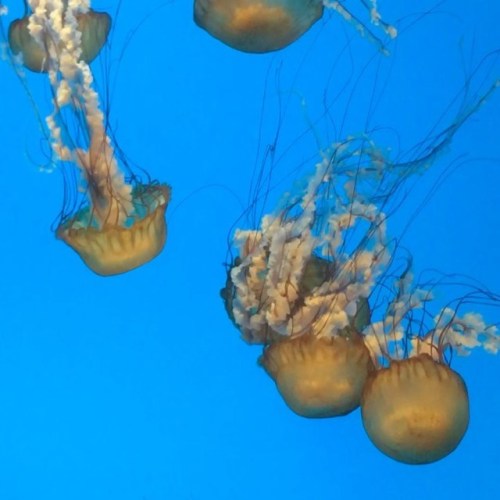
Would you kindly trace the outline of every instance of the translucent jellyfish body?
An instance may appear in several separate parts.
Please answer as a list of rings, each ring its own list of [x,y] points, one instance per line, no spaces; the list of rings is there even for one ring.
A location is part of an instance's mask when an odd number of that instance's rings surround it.
[[[430,292],[417,288],[411,289],[411,274],[407,273],[397,283],[397,296],[389,305],[381,320],[373,323],[364,332],[365,343],[370,350],[376,369],[369,376],[363,391],[361,406],[363,424],[368,436],[378,449],[395,460],[409,464],[424,464],[440,460],[456,449],[466,432],[469,421],[469,402],[467,389],[462,377],[448,366],[445,357],[446,351],[464,355],[472,348],[482,346],[489,352],[496,353],[500,347],[500,337],[495,326],[486,324],[479,314],[470,313],[460,317],[456,308],[444,308],[434,319],[431,326],[424,326],[424,320],[417,320],[417,313],[423,310],[432,297]],[[415,331],[429,331],[424,335],[412,333]]]
[[[368,28],[360,22],[356,18],[341,2],[326,0],[195,0],[194,7],[194,21],[213,36],[229,46],[244,52],[263,53],[281,49],[292,43],[300,37],[317,21],[322,17],[325,8],[330,9],[338,13],[346,20],[352,23],[362,35],[378,41]],[[396,37],[396,29],[383,22],[377,10],[375,1],[361,2],[364,9],[368,10],[371,21],[374,25],[379,25],[391,37]]]
[[[362,141],[352,140],[332,147],[317,166],[315,172],[296,195],[287,196],[277,214],[264,216],[259,230],[237,230],[233,241],[239,255],[230,269],[226,286],[222,293],[229,314],[248,343],[265,345],[260,363],[275,382],[287,405],[298,414],[307,417],[326,417],[346,414],[358,406],[365,381],[373,367],[360,333],[369,321],[369,310],[366,299],[390,256],[385,235],[385,217],[368,198],[363,196],[361,178],[370,179],[377,175],[372,156],[376,151]]]
[[[72,211],[64,211],[56,234],[77,252],[86,264],[95,272],[105,276],[126,272],[147,262],[160,253],[166,241],[165,211],[170,199],[170,187],[156,183],[144,184],[135,181],[133,176],[127,177],[119,166],[112,138],[108,134],[108,124],[99,104],[99,97],[93,87],[93,75],[87,61],[97,54],[106,38],[109,27],[108,14],[98,14],[90,10],[88,1],[68,2],[64,0],[30,0],[29,5],[32,13],[21,21],[27,28],[23,31],[11,26],[11,39],[17,36],[21,42],[25,62],[47,72],[53,96],[53,111],[46,119],[55,163],[79,167],[81,181],[79,190],[86,198],[71,207]],[[78,199],[78,194],[66,194],[66,198]],[[36,46],[41,52],[31,50]]]

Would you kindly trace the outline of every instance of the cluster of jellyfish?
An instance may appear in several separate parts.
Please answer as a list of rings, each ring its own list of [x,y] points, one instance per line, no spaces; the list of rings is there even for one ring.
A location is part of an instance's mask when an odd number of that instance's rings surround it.
[[[259,363],[275,383],[280,394],[290,409],[302,417],[319,418],[344,416],[360,406],[364,429],[377,448],[393,459],[410,464],[425,464],[441,459],[456,448],[467,430],[469,419],[469,403],[465,381],[448,366],[448,353],[467,354],[472,348],[483,347],[487,352],[497,353],[500,347],[500,336],[496,326],[487,324],[478,313],[458,314],[464,300],[458,300],[455,307],[444,307],[429,319],[428,308],[432,307],[433,287],[421,287],[413,281],[410,258],[400,274],[390,273],[395,251],[387,232],[388,215],[384,210],[388,197],[405,177],[426,169],[454,133],[450,130],[434,146],[431,153],[408,163],[394,163],[367,137],[351,137],[323,151],[321,160],[301,188],[286,195],[274,212],[263,216],[258,229],[236,229],[233,239],[234,257],[229,265],[226,284],[221,293],[228,315],[247,343],[264,345]],[[380,286],[393,292],[383,309],[374,307]],[[498,304],[499,296],[471,287],[468,299],[481,296]]]
[[[226,285],[221,292],[226,311],[246,342],[264,346],[259,362],[273,380],[287,405],[300,416],[312,418],[339,417],[361,407],[362,422],[369,438],[384,454],[406,464],[430,463],[446,456],[458,446],[469,425],[469,403],[465,381],[449,366],[447,353],[465,354],[477,346],[495,354],[500,347],[500,337],[495,325],[487,324],[479,314],[459,311],[459,307],[446,307],[417,321],[415,317],[432,303],[432,290],[414,284],[410,265],[389,285],[387,279],[395,254],[388,233],[384,202],[406,177],[425,170],[466,119],[489,97],[487,93],[445,130],[431,151],[410,163],[394,164],[368,137],[351,137],[322,152],[322,157],[299,190],[285,196],[279,207],[260,221],[260,227],[235,231],[232,244],[236,255],[228,268]],[[162,251],[167,235],[165,211],[170,199],[170,186],[156,182],[142,183],[123,172],[93,81],[90,65],[105,45],[112,25],[109,14],[92,10],[89,0],[26,0],[24,16],[9,25],[8,38],[11,61],[22,78],[24,68],[46,76],[51,89],[53,110],[45,120],[55,163],[77,166],[86,200],[71,213],[63,213],[55,234],[76,251],[89,268],[103,277],[126,272],[150,261]],[[383,47],[378,36],[340,1],[328,0],[194,0],[194,22],[227,45],[243,52],[264,53],[281,49],[299,39],[328,9],[341,15],[364,36]],[[383,21],[375,0],[359,1],[374,29],[393,39],[397,29]],[[394,293],[382,311],[374,306],[375,291],[382,285]]]

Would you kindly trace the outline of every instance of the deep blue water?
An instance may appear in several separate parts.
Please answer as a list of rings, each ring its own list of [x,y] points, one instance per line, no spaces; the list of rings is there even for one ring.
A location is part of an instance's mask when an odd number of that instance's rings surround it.
[[[256,194],[249,189],[255,171],[261,168],[266,146],[278,136],[273,174],[276,181],[266,209],[272,210],[280,194],[313,168],[319,149],[350,134],[378,126],[378,140],[402,156],[431,133],[454,122],[463,96],[466,107],[500,75],[498,61],[472,73],[486,54],[499,47],[500,3],[492,0],[421,1],[418,12],[412,2],[379,1],[384,17],[402,28],[387,58],[337,16],[327,16],[296,44],[273,55],[252,56],[229,49],[193,25],[191,2],[123,1],[106,56],[93,64],[100,91],[110,91],[110,118],[120,144],[128,157],[155,177],[172,185],[174,198],[167,212],[169,238],[163,254],[151,263],[128,274],[110,278],[96,277],[50,230],[62,203],[63,186],[61,172],[41,173],[46,148],[28,96],[6,61],[0,67],[1,210],[2,214],[0,310],[0,500],[323,499],[343,498],[428,499],[494,498],[498,489],[500,434],[499,358],[477,350],[468,358],[454,358],[453,366],[467,381],[471,405],[471,425],[459,449],[439,463],[416,467],[398,464],[378,452],[363,432],[359,411],[340,419],[308,420],[292,415],[257,362],[260,349],[245,345],[227,317],[219,297],[231,226]],[[500,191],[500,92],[496,93],[457,133],[453,142],[425,175],[413,182],[405,203],[390,221],[390,232],[398,237],[407,226],[402,243],[413,255],[416,274],[426,269],[471,275],[493,290],[500,291]],[[49,92],[43,76],[28,75],[28,86],[42,116],[49,112]],[[419,211],[422,202],[449,165],[458,165]],[[92,1],[93,8],[115,12],[117,1]],[[500,310],[493,308],[483,310],[489,323],[500,322]],[[11,0],[9,20],[22,14],[22,2]]]

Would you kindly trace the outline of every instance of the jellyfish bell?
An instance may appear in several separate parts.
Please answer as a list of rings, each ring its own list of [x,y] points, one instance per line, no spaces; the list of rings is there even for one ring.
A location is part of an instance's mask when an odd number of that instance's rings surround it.
[[[136,185],[132,191],[132,202],[134,206],[132,211],[135,215],[123,224],[114,224],[108,221],[101,228],[98,224],[93,218],[88,206],[58,225],[56,235],[77,252],[86,265],[97,274],[104,276],[120,274],[139,267],[153,259],[160,254],[165,244],[167,236],[167,227],[165,221],[165,212],[170,199],[170,187],[166,185],[151,185]]]
[[[356,20],[356,17],[339,2],[326,0],[194,0],[194,19],[197,24],[213,36],[232,48],[245,52],[254,53],[264,53],[279,50],[291,44],[303,35],[315,23],[322,17],[325,8],[332,9],[338,13],[346,20],[353,24],[362,35],[374,40],[378,40],[366,26]],[[396,29],[384,23],[376,8],[376,4],[373,0],[369,2],[363,2],[364,7],[369,10],[372,24],[380,25],[392,38],[396,36]]]
[[[350,335],[326,338],[319,338],[313,335],[306,335],[299,337],[275,342],[266,346],[259,362],[276,384],[278,390],[288,407],[298,415],[310,418],[334,417],[348,414],[359,406],[363,388],[367,378],[373,367],[369,354],[359,334],[353,330]]]
[[[231,47],[244,52],[257,53],[263,53],[278,50],[287,46],[304,34],[323,14],[323,5],[321,1],[313,0],[196,0],[194,6],[194,19],[197,24],[216,38]]]
[[[374,371],[368,377],[361,399],[362,422],[368,437],[381,452],[398,461],[409,464],[424,464],[434,462],[447,456],[457,448],[467,430],[469,421],[469,400],[466,386],[461,376],[449,367],[433,360],[427,353],[415,357],[391,362],[389,367]]]
[[[31,14],[27,14],[20,19],[14,20],[10,25],[8,31],[8,40],[10,49],[14,55],[22,57],[23,65],[32,71],[37,72],[48,72],[49,57],[47,53],[48,47],[48,39],[42,45],[33,37],[30,31],[35,28],[30,23]],[[87,63],[91,62],[95,59],[106,42],[111,28],[111,18],[109,14],[105,12],[99,12],[89,9],[84,12],[80,12],[76,14],[78,32],[81,33],[81,60]],[[53,35],[50,33],[45,33],[45,38]]]

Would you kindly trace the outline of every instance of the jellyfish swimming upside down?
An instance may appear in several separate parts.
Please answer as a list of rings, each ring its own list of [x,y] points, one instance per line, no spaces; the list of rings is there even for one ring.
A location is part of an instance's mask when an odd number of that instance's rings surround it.
[[[22,57],[25,65],[33,70],[47,72],[53,95],[53,111],[46,119],[51,141],[51,145],[56,161],[77,165],[83,183],[80,189],[85,193],[86,202],[74,212],[62,216],[57,235],[79,254],[88,267],[98,274],[106,276],[122,273],[138,267],[152,259],[160,253],[165,243],[167,234],[165,211],[170,199],[170,187],[156,183],[144,184],[128,181],[119,167],[112,140],[108,133],[104,114],[99,107],[99,97],[93,87],[93,75],[87,61],[95,57],[106,40],[110,22],[108,15],[91,11],[89,0],[29,0],[30,14],[12,24],[9,31],[11,50]]]

